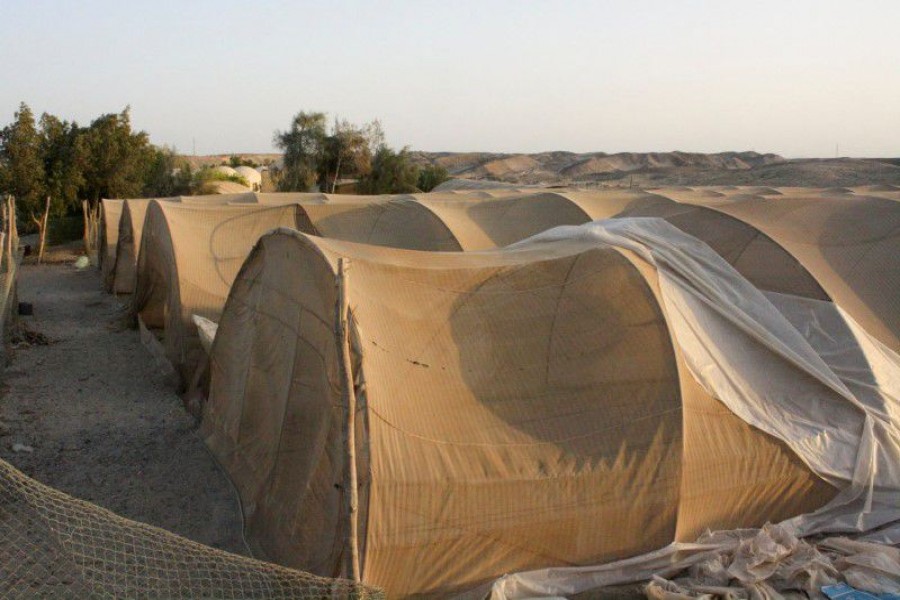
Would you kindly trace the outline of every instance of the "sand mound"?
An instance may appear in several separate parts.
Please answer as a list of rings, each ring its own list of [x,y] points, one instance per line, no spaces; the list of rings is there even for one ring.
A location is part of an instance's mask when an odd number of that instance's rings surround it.
[[[541,164],[533,158],[527,155],[519,155],[492,161],[482,165],[477,171],[484,176],[488,177],[501,179],[512,174],[522,175],[530,173],[541,169]]]

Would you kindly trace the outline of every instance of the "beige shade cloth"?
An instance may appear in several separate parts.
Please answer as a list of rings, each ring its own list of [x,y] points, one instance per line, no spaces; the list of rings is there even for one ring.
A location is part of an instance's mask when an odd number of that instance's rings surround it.
[[[250,192],[244,193],[199,195],[195,196],[180,196],[156,198],[125,199],[118,227],[118,239],[114,264],[112,268],[112,291],[118,294],[133,294],[136,283],[136,269],[145,215],[150,202],[154,200],[161,202],[180,203],[203,206],[214,206],[232,203],[243,204],[257,204],[257,195]]]
[[[328,198],[325,194],[319,193],[281,192],[279,193],[258,193],[254,194],[254,202],[258,204],[267,205],[276,205],[296,203],[308,204],[328,202]]]
[[[513,243],[550,228],[561,225],[584,223],[592,219],[581,208],[563,195],[555,193],[538,192],[534,193],[522,193],[491,199],[472,201],[462,197],[444,199],[422,196],[419,201],[437,215],[454,234],[463,250],[480,250],[500,247]]]
[[[639,216],[664,218],[680,229],[704,241],[754,284],[764,290],[788,293],[819,299],[827,299],[825,292],[797,260],[765,234],[741,221],[705,207],[689,207],[659,194],[627,190],[604,190],[591,192],[543,192],[509,195],[487,202],[477,203],[461,199],[440,201],[422,199],[448,226],[466,250],[486,249],[510,244],[556,226],[580,224],[593,220]],[[701,197],[710,195],[702,192]]]
[[[711,208],[741,220],[763,232],[793,255],[815,278],[828,295],[868,331],[895,352],[900,352],[900,221],[900,205],[895,201],[883,198],[845,194],[806,196],[794,193],[771,198],[742,197],[732,202],[717,204]]]
[[[360,242],[376,245],[420,250],[457,251],[462,249],[456,237],[443,221],[424,204],[411,198],[392,198],[373,200],[369,200],[303,206],[304,210],[315,229],[316,234],[323,237]]]
[[[208,444],[235,482],[245,507],[250,542],[263,557],[331,577],[345,572],[347,527],[344,426],[349,389],[343,384],[336,279],[339,259],[350,265],[341,284],[349,300],[352,380],[357,401],[355,451],[360,481],[359,547],[363,581],[384,587],[390,597],[452,595],[483,584],[502,574],[530,568],[597,563],[647,553],[675,541],[694,540],[705,528],[752,527],[817,510],[836,493],[783,442],[746,423],[714,398],[694,379],[673,339],[653,265],[630,250],[575,239],[474,253],[414,252],[324,239],[284,230],[263,236],[235,280],[212,346],[210,395],[201,427]]]
[[[125,199],[118,228],[119,237],[116,247],[116,256],[113,271],[113,292],[117,294],[132,294],[135,288],[137,260],[140,247],[145,215],[152,198],[144,199]],[[155,199],[161,202],[181,202],[179,197]]]
[[[862,195],[885,198],[891,200],[900,201],[900,186],[888,184],[877,184],[873,185],[861,186],[852,188],[854,193],[858,195]]]
[[[99,253],[101,273],[104,288],[109,292],[113,292],[116,256],[116,251],[119,235],[119,225],[124,205],[124,200],[110,199],[103,199],[101,205],[100,249]]]
[[[131,307],[149,329],[164,330],[166,354],[187,385],[204,358],[190,316],[195,315],[214,320],[218,319],[234,277],[256,240],[267,231],[280,226],[289,226],[320,235],[362,240],[387,245],[437,250],[459,248],[451,234],[428,209],[408,198],[394,197],[322,197],[316,194],[271,194],[259,204],[244,202],[249,198],[233,199],[224,204],[201,198],[191,204],[166,202],[150,203],[142,230],[153,234],[142,239],[137,269],[137,287]]]
[[[690,206],[676,202],[669,197],[641,191],[619,190],[604,190],[593,192],[541,192],[509,195],[488,201],[473,201],[465,199],[433,199],[423,196],[419,200],[441,218],[457,239],[463,250],[480,250],[504,246],[557,226],[582,224],[594,220],[629,217],[662,217],[683,231],[704,241],[751,282],[761,289],[820,299],[829,298],[815,280],[797,260],[765,234],[740,220],[702,206]],[[341,238],[353,241],[367,241],[353,238]]]
[[[555,226],[585,223],[591,220],[624,216],[662,216],[707,242],[736,261],[746,246],[753,246],[752,250],[744,253],[743,261],[771,264],[774,257],[779,280],[803,279],[807,288],[816,287],[807,274],[798,272],[796,261],[764,236],[736,222],[723,230],[724,219],[712,226],[715,219],[706,214],[703,226],[696,226],[695,219],[683,205],[657,194],[624,190],[607,190],[592,192],[553,192],[534,189],[524,192],[513,189],[485,192],[446,192],[405,196],[359,196],[300,193],[217,195],[178,198],[183,203],[208,205],[225,203],[279,205],[298,203],[309,207],[310,219],[322,236],[403,248],[435,250],[474,250],[494,248],[515,242]],[[132,254],[127,231],[136,228],[135,236],[139,241],[140,214],[124,226],[123,253]],[[773,283],[764,281],[761,270],[735,263],[736,267],[765,289]],[[133,258],[123,262],[121,291],[133,290],[132,276],[127,267],[134,262]],[[732,240],[732,232],[743,227],[739,235]],[[428,215],[419,205],[427,207],[434,214]],[[136,203],[131,212],[139,211],[141,206]],[[809,292],[821,295],[820,289]]]
[[[517,191],[495,197],[481,194],[448,193],[384,196],[328,196],[326,204],[304,206],[319,235],[329,238],[417,250],[478,250],[507,245],[555,226],[587,222],[591,217],[569,199],[558,194],[539,192],[522,193]]]
[[[120,294],[132,294],[135,286],[135,273],[144,219],[148,205],[154,198],[143,198],[141,199],[114,200],[110,202],[123,202],[120,219],[117,223],[118,236],[112,246],[115,250],[115,257],[109,266],[111,274],[110,291]],[[216,194],[155,198],[159,202],[177,202],[190,205],[206,206],[258,204],[275,206],[300,203],[320,203],[328,201],[327,195],[315,193],[263,193],[243,192],[242,193]]]
[[[682,231],[704,242],[751,283],[761,290],[784,293],[827,301],[828,296],[816,280],[793,255],[763,232],[739,219],[705,206],[682,204],[661,196],[639,196],[632,199],[614,214],[609,211],[618,208],[617,203],[599,201],[605,197],[571,194],[572,198],[576,201],[596,220],[614,217],[661,217]]]
[[[257,195],[252,192],[248,191],[246,192],[240,192],[215,194],[180,196],[178,198],[181,203],[195,205],[202,205],[206,206],[211,205],[223,205],[233,203],[248,203],[252,204],[257,203]]]
[[[557,226],[585,223],[594,219],[634,216],[659,216],[705,241],[760,289],[823,299],[828,298],[799,263],[765,235],[741,221],[705,207],[684,205],[656,195],[642,192],[610,191],[583,193],[533,192],[524,194],[519,192],[487,199],[448,194],[425,194],[413,196],[325,196],[314,194],[276,194],[264,202],[268,206],[286,206],[299,203],[297,210],[304,215],[301,230],[323,237],[405,249],[437,251],[480,250],[509,244]],[[177,231],[157,235],[153,241],[185,249],[178,259],[166,258],[164,270],[152,266],[156,261],[143,261],[155,279],[141,296],[138,309],[148,327],[166,327],[165,310],[182,316],[174,322],[180,327],[189,322],[191,304],[185,302],[180,269],[191,268],[193,284],[212,288],[193,292],[191,296],[204,299],[202,316],[215,320],[221,311],[236,268],[222,272],[219,263],[206,252],[197,254],[194,247],[219,230],[203,226],[193,229],[186,224]],[[195,335],[182,331],[168,337],[169,355],[177,358],[177,365],[191,369],[196,366]],[[228,254],[235,265],[240,263],[237,247],[246,257],[256,239],[267,230],[259,222],[247,220],[248,230],[239,232],[242,221],[230,222],[231,234],[241,241]],[[220,210],[213,202],[220,196],[195,199],[196,210],[178,213],[187,218],[205,219],[204,210],[210,209],[212,222],[218,222]],[[178,351],[174,344],[186,342],[192,347]],[[163,229],[169,221],[159,218],[155,226]],[[233,206],[249,208],[256,205],[241,201]],[[192,245],[178,242],[180,238],[190,239]],[[173,251],[153,250],[169,256]],[[247,200],[265,195],[250,194]]]
[[[149,329],[164,329],[164,347],[168,358],[187,384],[204,355],[191,315],[217,319],[234,277],[256,240],[266,232],[281,226],[310,230],[296,204],[278,206],[243,205],[195,206],[179,203],[153,201],[147,207],[137,268],[137,281],[131,309]]]
[[[429,209],[407,196],[325,196],[317,194],[252,194],[242,198],[231,198],[225,206],[215,201],[219,196],[195,199],[191,206],[183,197],[181,203],[162,202],[149,204],[142,229],[153,234],[142,237],[141,252],[137,267],[137,288],[131,307],[149,329],[163,330],[165,353],[182,378],[182,384],[189,385],[204,356],[199,350],[202,346],[191,320],[192,314],[217,321],[237,270],[261,234],[280,226],[289,226],[322,236],[362,241],[375,244],[426,250],[460,250],[451,232]],[[249,202],[261,198],[260,204]]]

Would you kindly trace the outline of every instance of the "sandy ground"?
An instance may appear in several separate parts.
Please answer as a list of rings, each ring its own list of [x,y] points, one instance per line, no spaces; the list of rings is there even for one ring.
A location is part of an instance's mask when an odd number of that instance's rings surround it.
[[[206,450],[179,398],[139,341],[139,332],[121,327],[123,312],[120,302],[101,290],[99,273],[93,267],[78,271],[69,262],[51,265],[24,265],[19,275],[19,301],[33,303],[34,316],[20,318],[27,328],[49,338],[50,344],[21,344],[12,351],[3,379],[3,393],[0,399],[0,456],[39,481],[133,519],[155,525],[197,541],[234,552],[247,554],[242,538],[239,505],[233,488]],[[14,451],[15,443],[34,449]]]

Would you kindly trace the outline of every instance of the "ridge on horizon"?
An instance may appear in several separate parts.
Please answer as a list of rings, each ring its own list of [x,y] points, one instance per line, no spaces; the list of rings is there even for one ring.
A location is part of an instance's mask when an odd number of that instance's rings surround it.
[[[900,185],[900,158],[853,158],[847,157],[811,158],[787,158],[775,153],[761,153],[753,150],[700,153],[680,151],[658,152],[576,152],[561,150],[532,153],[423,151],[413,149],[410,154],[414,162],[420,166],[437,165],[445,168],[451,177],[488,180],[529,185],[551,184],[556,185],[618,186],[701,185],[794,185],[818,187],[849,186],[867,183]],[[195,167],[225,162],[232,154],[261,164],[280,163],[281,153],[264,153],[227,153],[192,156],[182,155]]]

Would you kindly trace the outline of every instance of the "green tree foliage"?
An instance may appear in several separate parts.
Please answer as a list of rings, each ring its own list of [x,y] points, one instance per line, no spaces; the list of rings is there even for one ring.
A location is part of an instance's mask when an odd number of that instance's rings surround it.
[[[332,133],[325,138],[323,158],[319,168],[319,183],[323,190],[334,193],[338,181],[342,178],[360,178],[368,175],[371,169],[373,155],[384,142],[384,135],[380,124],[377,120],[360,127],[353,124],[346,120],[335,120]]]
[[[144,179],[154,159],[154,151],[145,132],[132,132],[130,118],[130,107],[126,107],[120,114],[113,113],[100,116],[85,130],[80,139],[86,159],[85,164],[83,194],[85,198],[94,203],[103,198],[124,198],[140,196],[144,189]]]
[[[277,182],[278,189],[282,191],[310,191],[316,185],[325,153],[326,133],[326,114],[319,112],[301,112],[293,118],[289,131],[275,132],[274,144],[284,152],[284,163]]]
[[[419,178],[419,169],[412,161],[407,147],[397,152],[385,145],[381,145],[375,154],[370,173],[359,180],[357,187],[361,194],[385,194],[412,193],[420,191],[417,186]]]
[[[233,154],[229,158],[227,162],[223,162],[223,165],[228,166],[235,168],[241,166],[248,166],[254,168],[258,167],[260,165],[253,160],[249,158]]]
[[[449,175],[446,169],[439,165],[430,165],[421,169],[419,173],[417,187],[423,192],[429,192],[442,183],[449,179]]]
[[[46,190],[44,175],[44,164],[42,157],[41,136],[36,126],[34,116],[28,105],[22,102],[14,117],[14,122],[0,131],[0,190],[15,196],[20,210],[26,215],[31,214],[39,215],[43,212]]]
[[[294,118],[288,131],[275,133],[274,142],[284,153],[284,165],[276,181],[279,191],[305,191],[316,190],[334,192],[338,181],[343,178],[362,178],[369,174],[375,152],[383,144],[384,136],[380,123],[376,121],[359,126],[345,120],[336,119],[330,131],[327,126],[325,113],[300,111]]]
[[[189,164],[170,148],[159,148],[150,144],[146,133],[132,131],[128,107],[122,113],[102,115],[85,128],[45,113],[37,124],[30,108],[23,101],[12,123],[0,130],[0,194],[9,193],[15,196],[23,217],[20,222],[26,229],[32,225],[31,215],[39,216],[43,212],[47,196],[51,197],[51,213],[58,216],[65,213],[76,214],[81,212],[81,200],[86,199],[94,203],[103,197],[158,197],[191,193],[194,180]]]
[[[51,213],[59,217],[69,211],[80,210],[79,191],[84,182],[83,172],[85,161],[83,149],[79,142],[80,130],[76,123],[62,120],[45,112],[40,119],[40,150],[43,163],[44,188],[51,199]]]
[[[167,197],[181,195],[188,195],[192,193],[193,174],[189,163],[177,155],[174,150],[166,147],[152,147],[150,153],[150,159],[145,169],[142,194],[146,197]]]

